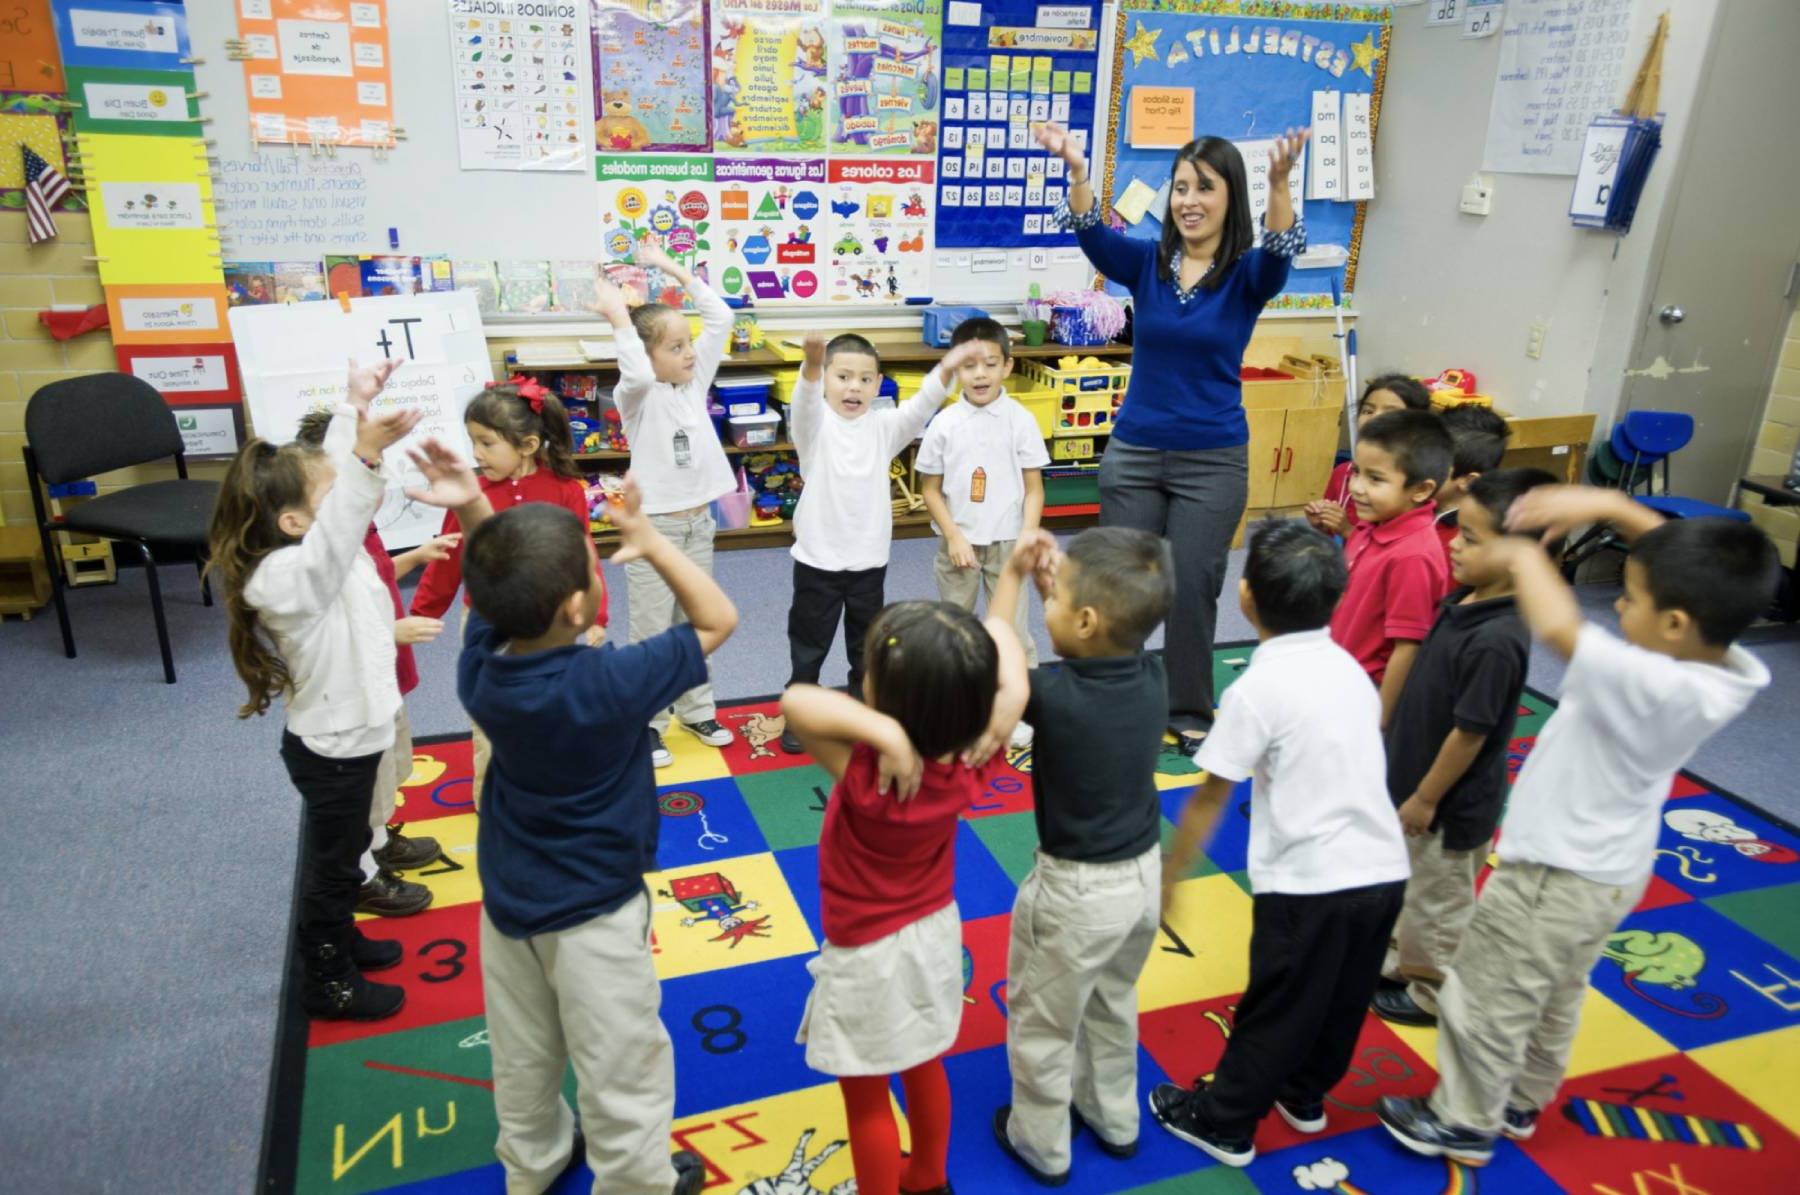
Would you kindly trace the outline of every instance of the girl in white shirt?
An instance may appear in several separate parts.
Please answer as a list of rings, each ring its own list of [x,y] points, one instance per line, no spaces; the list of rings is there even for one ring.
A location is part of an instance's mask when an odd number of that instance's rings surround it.
[[[391,597],[363,546],[364,534],[385,493],[381,453],[410,433],[422,413],[398,408],[372,415],[367,408],[399,361],[368,367],[350,366],[347,404],[333,418],[354,424],[327,433],[326,444],[350,446],[336,455],[297,442],[279,446],[256,438],[247,443],[227,472],[209,529],[211,566],[222,575],[233,663],[249,692],[239,717],[265,713],[278,696],[286,709],[281,754],[306,810],[297,939],[304,963],[302,1003],[310,1017],[375,1020],[397,1012],[405,998],[401,987],[368,983],[360,972],[397,965],[403,953],[398,943],[368,940],[354,927],[353,914],[362,880],[359,858],[370,841],[370,802],[381,756],[393,743],[401,702],[395,671],[394,615]]]
[[[643,493],[643,509],[657,529],[710,576],[716,527],[709,503],[736,488],[736,481],[708,412],[709,390],[726,352],[734,317],[722,298],[650,240],[637,246],[638,264],[668,274],[683,286],[701,317],[702,333],[696,343],[681,311],[657,302],[630,308],[623,293],[602,274],[594,310],[613,326],[620,376],[613,394],[631,451],[631,466]],[[685,620],[671,590],[646,560],[627,563],[631,643],[650,638]],[[709,746],[727,747],[735,736],[719,724],[710,681],[679,696],[672,710],[687,730]],[[651,721],[652,758],[655,768],[669,766],[673,757],[662,741],[671,716],[665,709]]]

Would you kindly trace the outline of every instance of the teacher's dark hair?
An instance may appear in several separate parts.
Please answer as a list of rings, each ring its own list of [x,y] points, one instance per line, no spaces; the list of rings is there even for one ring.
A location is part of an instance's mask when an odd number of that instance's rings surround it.
[[[1229,201],[1222,235],[1212,269],[1199,285],[1206,289],[1217,289],[1238,258],[1253,244],[1254,228],[1247,197],[1247,178],[1242,155],[1233,143],[1222,138],[1207,136],[1191,141],[1176,152],[1170,175],[1172,205],[1175,173],[1183,161],[1190,164],[1197,175],[1202,175],[1201,162],[1210,167],[1225,182]],[[1157,253],[1158,276],[1165,280],[1174,281],[1173,256],[1181,248],[1181,237],[1167,205],[1163,219],[1163,230]]]

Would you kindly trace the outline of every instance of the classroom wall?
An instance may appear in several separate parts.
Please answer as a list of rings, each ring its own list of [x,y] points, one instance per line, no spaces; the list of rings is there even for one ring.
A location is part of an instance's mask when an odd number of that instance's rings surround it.
[[[1685,0],[1672,8],[1671,35],[1665,53],[1661,106],[1668,115],[1661,152],[1648,180],[1631,233],[1625,236],[1571,226],[1567,213],[1574,179],[1564,175],[1492,174],[1492,214],[1482,218],[1458,211],[1461,188],[1479,171],[1501,38],[1463,39],[1454,27],[1427,27],[1425,7],[1397,8],[1376,151],[1377,197],[1369,206],[1356,291],[1362,376],[1392,368],[1424,374],[1454,366],[1475,369],[1483,389],[1509,414],[1534,416],[1595,412],[1605,428],[1618,408],[1626,364],[1638,331],[1660,249],[1659,239],[1721,0]],[[1621,100],[1664,4],[1641,0]],[[1547,325],[1541,360],[1525,356],[1529,325]]]
[[[1753,473],[1786,476],[1800,435],[1800,310],[1790,317],[1749,470]],[[1800,507],[1767,505],[1759,495],[1742,493],[1739,503],[1778,546],[1784,563],[1793,568],[1796,563],[1796,544],[1800,539]]]

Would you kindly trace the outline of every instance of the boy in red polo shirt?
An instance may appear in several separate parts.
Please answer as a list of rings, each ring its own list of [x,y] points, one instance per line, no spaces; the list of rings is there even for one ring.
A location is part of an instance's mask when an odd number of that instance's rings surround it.
[[[1436,415],[1407,409],[1383,415],[1365,425],[1358,435],[1350,492],[1359,520],[1344,545],[1350,580],[1330,622],[1331,638],[1356,658],[1381,692],[1382,728],[1386,728],[1422,640],[1431,628],[1450,581],[1445,556],[1434,526],[1435,500],[1450,472],[1453,450],[1451,437]]]

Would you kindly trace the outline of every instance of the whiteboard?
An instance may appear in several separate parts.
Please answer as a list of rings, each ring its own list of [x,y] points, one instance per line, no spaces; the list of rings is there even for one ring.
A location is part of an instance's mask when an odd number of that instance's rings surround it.
[[[383,155],[362,148],[315,156],[304,148],[255,145],[251,137],[242,63],[226,59],[221,43],[236,35],[235,0],[217,0],[187,7],[194,54],[203,61],[194,67],[211,163],[223,257],[228,261],[318,260],[328,253],[438,255],[460,260],[600,260],[599,185],[591,173],[465,171],[460,168],[447,7],[441,0],[408,0],[389,4],[394,122],[408,137]],[[976,270],[973,262],[934,262],[932,297],[938,303],[1017,304],[1034,281],[1044,294],[1089,286],[1093,270],[1077,252],[1051,250],[1044,268],[1034,270],[1027,250],[1008,250],[1005,269]],[[1098,93],[1108,95],[1113,22],[1103,18]],[[783,313],[803,317],[815,312],[843,322],[845,305],[784,304]],[[1091,132],[1094,176],[1101,177],[1105,127]],[[536,315],[532,322],[593,322],[585,315]],[[584,94],[582,126],[592,129],[592,95]],[[389,245],[389,228],[398,232],[398,248]],[[858,309],[858,318],[878,314],[872,307]]]
[[[236,0],[211,0],[186,7],[193,53],[202,60],[194,68],[213,164],[218,225],[226,261],[306,260],[332,253],[404,253],[475,259],[597,259],[601,254],[593,171],[561,173],[460,170],[447,5],[440,0],[406,0],[388,4],[394,121],[408,136],[382,158],[367,149],[339,150],[335,157],[313,156],[306,148],[257,147],[251,139],[242,63],[225,58],[222,42],[236,36]],[[583,94],[582,126],[592,128],[592,95]],[[399,249],[390,248],[388,229],[398,232]]]

